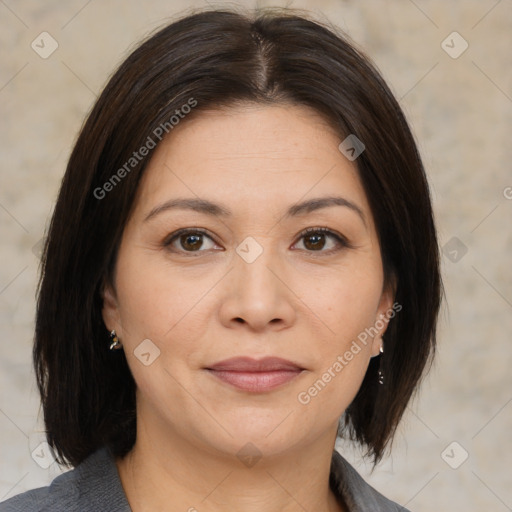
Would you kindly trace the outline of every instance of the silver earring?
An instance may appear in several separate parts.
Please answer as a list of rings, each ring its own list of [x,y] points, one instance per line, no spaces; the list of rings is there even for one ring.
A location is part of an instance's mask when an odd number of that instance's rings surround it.
[[[122,348],[122,344],[119,340],[118,338],[115,330],[112,330],[109,336],[111,340],[110,349],[111,350],[117,350]]]
[[[378,383],[382,385],[384,384],[384,375],[382,371],[380,369],[380,365],[381,363],[379,361],[378,379]],[[382,354],[384,353],[383,344],[384,343],[382,343],[379,350],[381,355]]]

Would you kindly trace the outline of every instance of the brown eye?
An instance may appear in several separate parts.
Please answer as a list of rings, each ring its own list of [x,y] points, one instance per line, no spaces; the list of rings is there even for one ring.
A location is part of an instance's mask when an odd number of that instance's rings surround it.
[[[193,234],[189,235],[180,235],[179,240],[180,244],[184,249],[193,251],[197,250],[201,247],[202,243],[202,235]]]
[[[344,247],[348,247],[349,245],[346,239],[326,228],[309,228],[300,234],[303,241],[304,248],[309,252],[329,252],[338,250]]]
[[[304,237],[304,243],[305,247],[309,250],[321,250],[325,246],[326,240],[325,241],[326,235],[323,233],[318,233],[314,234],[309,234]]]
[[[205,232],[201,230],[182,229],[170,235],[163,243],[163,246],[173,252],[189,253],[199,253],[212,249],[215,244],[214,240]],[[326,228],[309,228],[301,233],[300,240],[302,240],[303,248],[307,252],[330,253],[350,246],[347,240],[342,236]]]
[[[210,241],[211,245],[215,245],[211,237],[204,232],[199,230],[184,229],[172,234],[163,244],[163,245],[174,252],[202,252],[213,247],[208,247],[204,248],[207,239]]]

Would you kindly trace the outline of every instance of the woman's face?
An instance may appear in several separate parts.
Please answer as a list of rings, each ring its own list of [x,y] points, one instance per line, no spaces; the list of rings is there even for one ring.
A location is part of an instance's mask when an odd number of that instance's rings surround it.
[[[203,113],[178,125],[157,148],[141,182],[135,207],[123,234],[112,288],[106,288],[103,314],[106,326],[118,333],[137,386],[138,429],[156,438],[211,452],[234,455],[250,442],[259,453],[270,455],[303,448],[321,438],[334,441],[338,420],[359,390],[371,356],[378,354],[381,340],[378,335],[363,342],[365,330],[374,327],[392,306],[392,295],[383,289],[383,269],[375,225],[355,166],[337,149],[342,139],[319,116],[305,107],[249,105],[235,109]],[[340,198],[336,203],[322,204],[324,198]],[[260,363],[263,358],[279,358],[288,362],[267,360]]]

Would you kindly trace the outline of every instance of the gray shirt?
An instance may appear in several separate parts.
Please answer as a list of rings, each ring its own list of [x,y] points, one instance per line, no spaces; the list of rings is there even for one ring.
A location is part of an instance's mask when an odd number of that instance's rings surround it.
[[[0,512],[132,512],[123,489],[114,459],[106,448],[101,448],[91,455],[74,469],[56,477],[49,486],[27,491],[0,503]],[[365,482],[352,466],[335,450],[331,462],[330,485],[336,496],[341,497],[348,507],[350,512],[409,512],[408,510],[389,500]]]

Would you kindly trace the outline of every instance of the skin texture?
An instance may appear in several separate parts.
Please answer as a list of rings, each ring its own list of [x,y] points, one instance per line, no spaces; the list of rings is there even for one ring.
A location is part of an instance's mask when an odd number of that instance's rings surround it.
[[[339,418],[356,395],[371,357],[378,355],[384,326],[307,405],[296,398],[327,371],[365,328],[371,327],[393,304],[392,294],[384,285],[382,261],[373,219],[355,166],[337,148],[342,139],[315,111],[299,106],[267,106],[247,104],[226,110],[204,112],[180,123],[156,149],[140,185],[134,209],[124,230],[112,285],[105,286],[103,316],[107,329],[116,329],[137,385],[137,441],[133,450],[116,464],[132,510],[262,511],[345,510],[344,504],[337,502],[328,485],[329,467]],[[235,356],[263,357],[276,356],[298,363],[305,370],[287,383],[271,391],[255,393],[240,390],[214,377],[204,367]],[[154,208],[174,198],[206,198],[232,211],[232,216],[224,218],[182,209],[166,209],[144,220]],[[333,206],[288,218],[283,215],[289,207],[304,200],[339,195],[361,208],[364,219],[347,206]],[[161,351],[151,365],[142,364],[133,351],[147,338]],[[264,251],[250,264],[235,249],[248,237],[252,237]],[[209,232],[187,246],[187,235],[167,245],[171,234],[181,228],[201,228]],[[303,229],[324,227],[347,238],[348,247],[326,234],[300,236]],[[262,457],[250,468],[235,455],[244,447]]]

